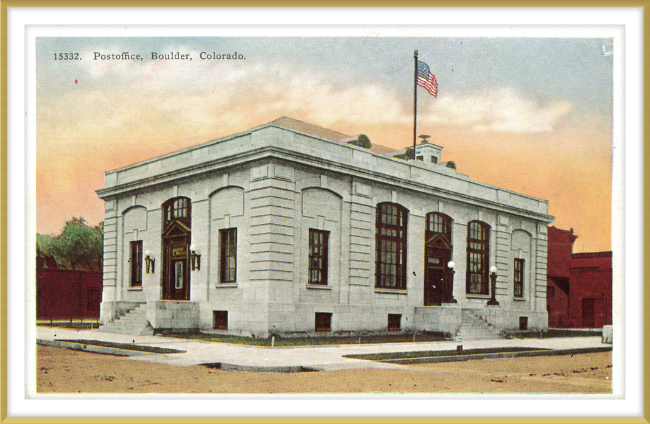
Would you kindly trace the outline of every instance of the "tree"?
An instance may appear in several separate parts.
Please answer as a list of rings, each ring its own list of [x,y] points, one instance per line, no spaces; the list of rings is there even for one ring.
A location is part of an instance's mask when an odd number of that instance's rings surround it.
[[[370,139],[364,134],[361,134],[357,139],[348,143],[349,144],[355,145],[363,148],[368,149],[372,146]]]
[[[456,166],[455,162],[451,161],[449,161],[446,163],[446,167],[449,168],[456,170]]]
[[[406,150],[405,154],[405,158],[411,160],[415,159],[414,158],[414,149],[411,147],[410,147]]]
[[[102,267],[103,243],[103,222],[93,227],[87,225],[85,219],[73,217],[71,220],[67,221],[60,235],[56,236],[52,236],[37,234],[37,249],[46,255],[53,256],[59,265],[74,270],[100,271]]]

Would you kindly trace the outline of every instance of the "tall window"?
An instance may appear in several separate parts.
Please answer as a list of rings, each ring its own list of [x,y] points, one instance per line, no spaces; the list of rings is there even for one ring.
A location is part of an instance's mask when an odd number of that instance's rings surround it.
[[[309,274],[308,283],[310,284],[327,285],[328,255],[328,240],[329,232],[311,229],[309,231]]]
[[[408,211],[400,205],[389,203],[382,203],[377,206],[377,215],[376,226],[377,230],[376,239],[376,288],[406,289],[406,255],[407,225]]]
[[[130,244],[130,285],[133,287],[138,287],[142,286],[142,270],[143,256],[142,241],[131,241]]]
[[[514,297],[523,297],[524,273],[524,259],[514,258]]]
[[[232,228],[230,229],[220,230],[221,261],[221,283],[232,283],[236,282],[236,268],[237,246],[237,228]]]
[[[488,276],[489,262],[489,245],[490,227],[485,223],[478,221],[473,221],[468,224],[467,251],[467,267],[466,290],[468,294],[489,294]]]

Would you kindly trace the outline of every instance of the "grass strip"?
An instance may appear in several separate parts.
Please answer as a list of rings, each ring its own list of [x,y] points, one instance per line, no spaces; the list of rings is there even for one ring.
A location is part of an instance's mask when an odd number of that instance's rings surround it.
[[[47,327],[67,328],[78,329],[99,329],[99,323],[95,322],[81,323],[83,322],[72,322],[74,323],[66,322],[51,322],[53,323],[47,322],[37,322],[36,326]]]
[[[112,348],[152,353],[162,354],[185,353],[185,351],[181,350],[155,347],[138,345],[132,344],[109,342],[95,340],[75,339],[57,339],[54,341],[65,342]]]
[[[522,347],[510,347],[508,348],[493,348],[469,349],[460,351],[456,350],[428,351],[397,352],[391,353],[363,354],[357,354],[343,355],[347,358],[381,361],[390,361],[404,359],[457,356],[498,353],[510,353],[526,351],[545,351],[550,349]]]
[[[584,330],[562,329],[549,329],[541,332],[539,331],[523,331],[508,333],[513,338],[518,338],[522,339],[529,338],[557,338],[580,337],[602,337],[602,330]]]
[[[415,338],[411,335],[407,334],[403,335],[371,336],[342,336],[322,337],[318,338],[314,337],[293,338],[275,337],[274,346],[279,347],[331,345],[360,344],[391,343],[423,342],[444,341],[445,337],[425,335],[416,335]],[[256,346],[271,346],[271,338],[258,338],[201,333],[173,333],[167,335],[168,337],[181,338],[201,341]]]

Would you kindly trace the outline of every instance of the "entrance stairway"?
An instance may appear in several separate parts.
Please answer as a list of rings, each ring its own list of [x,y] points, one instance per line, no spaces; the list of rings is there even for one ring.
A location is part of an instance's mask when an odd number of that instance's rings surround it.
[[[153,335],[154,332],[146,317],[146,304],[143,303],[138,305],[133,309],[127,311],[122,315],[109,323],[100,327],[99,331],[104,332],[133,335]]]
[[[456,338],[463,341],[470,340],[481,340],[500,339],[504,338],[500,331],[498,329],[478,315],[471,309],[461,309],[461,324]]]

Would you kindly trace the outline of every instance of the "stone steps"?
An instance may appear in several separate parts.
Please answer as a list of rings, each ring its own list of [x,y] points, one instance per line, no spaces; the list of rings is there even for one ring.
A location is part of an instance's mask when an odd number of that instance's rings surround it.
[[[105,325],[100,326],[99,331],[122,334],[137,335],[153,335],[153,330],[146,317],[146,308],[145,303],[137,306],[133,309],[128,311],[123,315]]]
[[[476,314],[470,309],[463,309],[461,312],[461,323],[460,328],[457,334],[457,338],[460,340],[486,340],[499,339],[503,338],[501,331]]]

